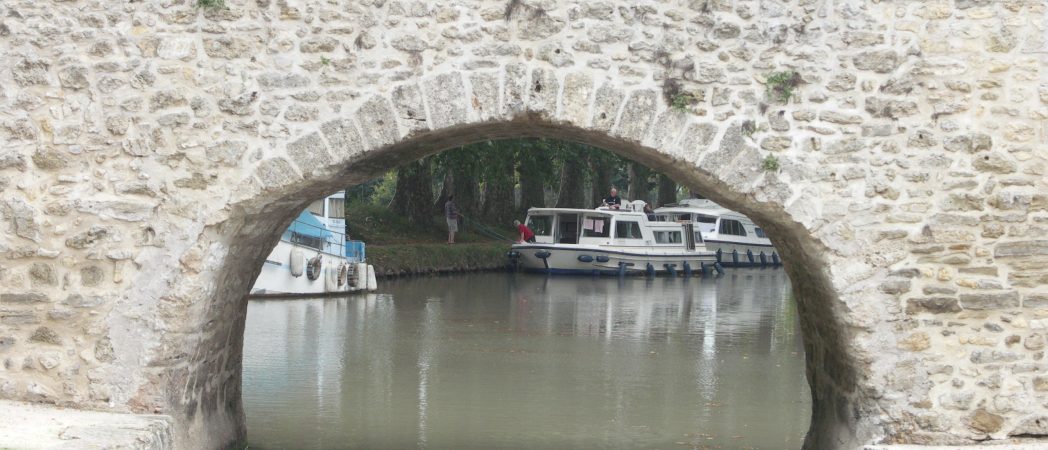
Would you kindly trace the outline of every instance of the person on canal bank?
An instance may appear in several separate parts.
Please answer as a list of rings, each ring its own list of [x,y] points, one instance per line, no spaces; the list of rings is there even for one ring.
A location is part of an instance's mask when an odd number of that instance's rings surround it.
[[[620,209],[622,201],[618,194],[617,188],[612,187],[610,191],[610,195],[603,200],[603,206],[606,206],[612,209]]]
[[[454,195],[449,195],[447,200],[444,206],[444,210],[449,233],[448,238],[448,244],[455,244],[455,235],[458,230],[458,222],[461,215],[457,206],[454,202]]]
[[[536,241],[534,233],[525,225],[518,220],[514,220],[514,224],[516,227],[519,234],[519,238],[517,243],[535,243]]]

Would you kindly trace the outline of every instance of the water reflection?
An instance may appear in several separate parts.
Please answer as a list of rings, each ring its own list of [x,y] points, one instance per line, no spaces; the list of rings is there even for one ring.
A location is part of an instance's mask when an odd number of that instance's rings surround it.
[[[719,279],[559,278],[525,275],[489,274],[387,281],[381,294],[339,299],[251,302],[248,313],[244,363],[244,397],[252,448],[563,448],[567,447],[684,448],[708,446],[774,448],[799,447],[809,419],[809,392],[803,376],[803,355],[787,278],[781,270],[735,270]]]

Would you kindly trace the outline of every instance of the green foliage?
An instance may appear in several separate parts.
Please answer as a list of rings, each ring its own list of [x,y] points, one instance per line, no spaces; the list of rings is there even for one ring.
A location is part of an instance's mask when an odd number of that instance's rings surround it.
[[[688,107],[695,102],[696,98],[693,94],[684,92],[686,93],[680,93],[673,97],[671,104],[671,108],[677,111],[684,113],[688,112]]]
[[[775,155],[769,154],[762,162],[762,168],[766,171],[776,171],[780,168],[779,159]]]
[[[375,181],[371,189],[371,193],[369,197],[371,204],[385,207],[389,205],[392,200],[395,193],[396,181],[396,171],[389,171],[381,178]]]
[[[748,137],[752,137],[752,136],[757,130],[755,122],[751,120],[745,120],[741,125],[741,132],[744,136]]]
[[[225,8],[225,0],[197,0],[196,5],[197,7],[202,8],[212,9]]]
[[[802,81],[800,75],[794,71],[774,72],[767,77],[766,82],[767,97],[772,100],[782,103],[787,103],[794,96],[794,92],[797,87]]]
[[[324,66],[328,66],[331,64],[331,60],[329,58],[322,56],[320,58],[320,63]],[[223,0],[218,0],[221,1]]]

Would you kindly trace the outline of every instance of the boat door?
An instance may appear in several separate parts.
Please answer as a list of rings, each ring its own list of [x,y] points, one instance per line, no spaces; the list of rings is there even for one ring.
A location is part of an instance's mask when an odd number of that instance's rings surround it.
[[[575,213],[576,214],[557,214],[556,243],[574,244],[578,244],[579,230],[579,214]]]

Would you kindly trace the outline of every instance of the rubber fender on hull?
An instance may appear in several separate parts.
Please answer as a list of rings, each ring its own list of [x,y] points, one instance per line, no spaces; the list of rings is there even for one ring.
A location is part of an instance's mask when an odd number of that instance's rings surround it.
[[[320,277],[322,268],[323,267],[322,260],[322,255],[319,254],[309,260],[306,267],[306,275],[309,280],[314,281]]]
[[[365,263],[356,263],[356,281],[354,287],[355,290],[364,290],[367,288],[368,274],[368,265]]]
[[[580,255],[577,257],[578,261],[586,263],[591,262],[593,261],[593,257],[589,255]]]
[[[293,248],[290,253],[290,271],[293,277],[299,277],[303,274],[305,262],[304,257],[303,251],[297,248]]]
[[[343,262],[338,269],[337,286],[341,288],[342,287],[347,285],[348,281],[348,275],[350,267],[348,263]]]
[[[373,265],[367,265],[367,289],[370,291],[377,291],[377,282],[375,270]]]
[[[335,267],[329,266],[324,271],[324,283],[326,292],[338,292],[338,276],[339,269]]]
[[[607,262],[611,259],[607,256],[601,255],[599,255],[595,257],[596,262],[605,263]]]

